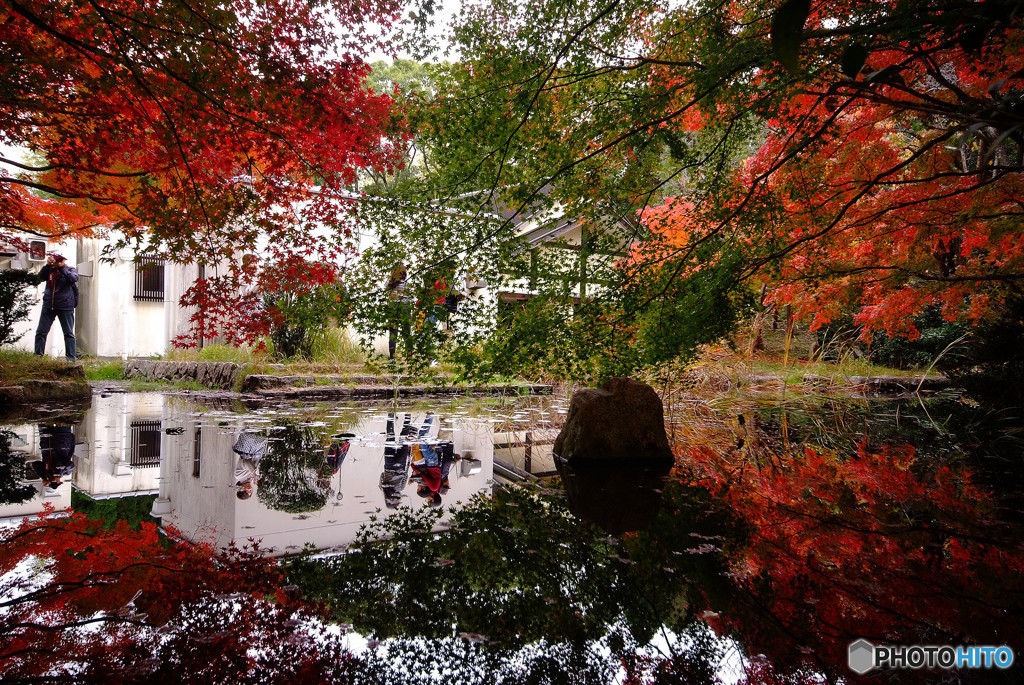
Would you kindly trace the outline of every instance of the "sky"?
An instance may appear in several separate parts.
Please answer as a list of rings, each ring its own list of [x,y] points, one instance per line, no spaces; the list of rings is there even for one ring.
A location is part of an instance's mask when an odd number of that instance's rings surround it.
[[[445,37],[447,26],[458,13],[463,0],[435,0],[435,12],[433,16],[433,25],[427,33],[439,46],[444,46],[446,42]],[[371,63],[380,60],[391,62],[392,58],[381,51],[374,51],[366,56],[366,61]],[[457,55],[451,55],[445,56],[442,51],[423,61],[437,62],[446,60],[451,61],[457,59]],[[403,59],[414,59],[413,55],[405,50],[399,50],[397,57]]]

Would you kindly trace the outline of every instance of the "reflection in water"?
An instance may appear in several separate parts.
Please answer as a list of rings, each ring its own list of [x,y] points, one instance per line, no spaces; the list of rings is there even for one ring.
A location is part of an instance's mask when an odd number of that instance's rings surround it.
[[[0,429],[0,505],[19,504],[31,499],[37,495],[37,489],[27,482],[25,469],[28,454],[20,448],[26,445],[25,441],[15,432],[7,429]]]
[[[425,536],[434,524],[428,513],[378,522],[359,539],[355,553],[327,559],[290,562],[291,578],[313,597],[330,603],[337,619],[390,642],[395,652],[428,671],[409,637],[420,635],[445,652],[453,635],[486,648],[473,665],[530,663],[531,644],[568,647],[555,661],[563,669],[592,649],[612,656],[594,661],[640,682],[709,682],[720,675],[729,650],[742,649],[751,682],[852,680],[846,661],[848,645],[859,638],[890,644],[1009,645],[1019,655],[1024,644],[1024,551],[1021,544],[1020,478],[993,480],[991,472],[1006,473],[1009,461],[1020,468],[1021,432],[1003,420],[995,431],[972,406],[940,399],[925,406],[879,402],[817,408],[744,408],[742,423],[733,411],[708,411],[702,423],[676,432],[679,465],[661,489],[663,501],[644,529],[614,538],[605,535],[613,526],[629,529],[614,512],[622,482],[607,474],[584,483],[587,474],[567,473],[566,491],[519,487],[455,513],[447,529]],[[901,672],[900,680],[928,681],[954,676],[958,682],[1017,682],[1018,674],[999,671]],[[581,506],[577,492],[595,495]],[[653,639],[661,644],[660,653],[649,651]]]
[[[62,487],[74,470],[75,438],[71,425],[43,423],[18,425],[0,429],[0,516],[38,513],[46,502],[61,504],[61,500],[69,498],[69,488]]]
[[[352,541],[359,529],[381,510],[387,512],[402,504],[417,507],[425,502],[408,489],[414,454],[451,444],[472,453],[487,466],[476,473],[448,479],[454,503],[491,488],[491,424],[454,411],[444,416],[429,410],[389,411],[370,406],[338,408],[331,412],[319,407],[289,407],[240,412],[212,411],[172,401],[167,405],[163,425],[183,428],[181,436],[164,436],[164,459],[161,466],[161,490],[154,511],[188,539],[209,541],[220,547],[258,539],[276,554],[298,552],[308,544],[320,550],[342,548]]]
[[[478,408],[449,404],[443,416],[432,409],[396,410],[367,405],[322,407],[208,406],[154,393],[123,393],[97,397],[77,426],[41,427],[35,424],[10,425],[6,433],[8,447],[0,453],[0,492],[10,500],[25,499],[24,504],[0,504],[0,517],[40,513],[47,502],[62,511],[72,504],[66,460],[77,446],[74,489],[97,500],[141,494],[158,496],[152,513],[187,538],[223,546],[259,539],[277,554],[301,550],[307,543],[321,549],[344,547],[379,509],[390,511],[401,505],[419,507],[430,502],[456,504],[492,487],[493,420],[474,418]],[[452,469],[456,451],[471,457],[472,468]]]
[[[437,406],[204,407],[175,400],[108,397],[72,434],[91,437],[76,448],[75,486],[99,494],[148,472],[138,488],[160,486],[154,510],[187,539],[226,546],[257,538],[280,554],[311,545],[324,553],[346,548],[347,554],[296,555],[284,561],[284,589],[297,587],[353,639],[330,663],[354,681],[423,682],[426,673],[455,682],[636,682],[856,682],[846,663],[846,647],[857,638],[892,644],[1009,645],[1020,655],[1024,630],[1024,568],[1020,417],[1006,410],[991,414],[953,398],[917,403],[845,403],[803,407],[691,405],[669,414],[678,464],[668,477],[647,472],[632,486],[620,474],[566,473],[564,490],[556,480],[490,491],[494,442],[511,452],[513,437],[532,431],[520,455],[549,467],[546,438],[528,407],[512,416]],[[902,681],[1017,682],[1016,672],[908,671],[884,675]],[[187,650],[203,650],[182,637],[195,623],[187,613],[165,630]],[[128,612],[134,592],[127,589],[106,605],[82,604],[89,611]],[[255,497],[238,499],[238,468],[250,461]],[[38,424],[11,429],[28,437],[21,449],[41,457]],[[240,435],[267,437],[264,456],[240,448]],[[422,506],[436,493],[458,510]]]
[[[334,492],[330,484],[333,469],[327,461],[321,435],[310,426],[288,422],[274,427],[268,451],[259,462],[259,473],[258,500],[267,508],[279,511],[301,514],[322,509]]]
[[[726,601],[715,607],[721,630],[736,632],[752,652],[764,654],[777,666],[810,662],[827,674],[844,675],[847,645],[860,637],[882,644],[1010,644],[1019,654],[1024,604],[1020,518],[1020,479],[993,481],[991,469],[1007,470],[1000,453],[1020,467],[1021,443],[1002,431],[992,432],[975,407],[941,399],[926,405],[882,403],[851,405],[845,411],[783,410],[768,407],[751,413],[743,447],[697,438],[684,445],[684,459],[691,481],[702,485],[733,513],[750,534],[727,547],[732,586]]]
[[[238,457],[235,470],[235,485],[237,489],[236,496],[239,500],[249,499],[252,495],[258,476],[257,470],[259,462],[266,453],[269,445],[269,437],[244,429],[239,435],[231,449]],[[185,433],[183,428],[179,434]]]
[[[73,470],[73,460],[75,445],[74,436],[70,426],[58,425],[39,425],[39,436],[41,459],[30,462],[30,465],[42,482],[44,487],[44,494],[55,495],[61,484],[61,479],[71,474]]]
[[[574,515],[593,522],[609,533],[617,534],[646,528],[654,522],[660,508],[665,481],[672,468],[670,463],[658,463],[640,459],[635,463],[605,463],[595,460],[586,461],[582,460],[567,461],[559,460],[558,467],[570,509]]]

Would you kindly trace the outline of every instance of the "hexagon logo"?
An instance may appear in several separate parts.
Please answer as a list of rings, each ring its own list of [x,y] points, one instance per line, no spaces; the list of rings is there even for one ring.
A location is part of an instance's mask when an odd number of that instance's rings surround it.
[[[859,639],[849,645],[848,660],[849,668],[857,674],[864,674],[871,670],[874,666],[874,646],[869,642],[863,639]]]

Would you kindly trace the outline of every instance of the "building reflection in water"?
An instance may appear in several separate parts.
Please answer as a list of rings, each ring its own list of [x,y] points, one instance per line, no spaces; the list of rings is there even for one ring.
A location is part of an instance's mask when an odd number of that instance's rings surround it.
[[[26,516],[41,512],[48,503],[58,511],[71,507],[71,486],[94,499],[156,494],[152,514],[187,539],[223,546],[261,540],[261,547],[279,554],[297,552],[307,545],[326,550],[345,547],[372,516],[388,516],[398,506],[424,507],[427,500],[417,494],[419,482],[410,461],[450,443],[449,453],[458,453],[463,458],[446,468],[441,497],[444,508],[468,500],[478,492],[489,492],[493,482],[494,422],[472,418],[464,414],[435,415],[424,409],[391,411],[380,407],[348,407],[339,413],[290,407],[261,410],[215,409],[157,393],[113,393],[96,396],[79,424],[55,429],[68,432],[74,446],[74,470],[51,490],[28,465],[40,459],[54,427],[37,423],[7,425],[15,453],[26,462],[23,482],[36,487],[27,502],[0,505],[0,518]],[[256,468],[255,495],[240,499],[236,475],[241,460],[233,448],[242,432],[269,437],[269,450]],[[403,460],[400,487],[396,487],[398,456]],[[337,452],[340,443],[348,443],[342,459]],[[431,448],[412,449],[419,442]]]
[[[341,548],[353,541],[360,527],[372,517],[390,514],[382,482],[386,452],[393,450],[394,439],[387,434],[388,413],[378,409],[361,413],[357,422],[346,427],[347,452],[335,472],[327,458],[332,444],[339,442],[338,426],[320,422],[293,423],[248,415],[200,414],[173,406],[166,409],[163,427],[160,490],[152,512],[188,539],[224,547],[230,543],[242,546],[252,539],[279,554],[300,551],[306,544],[324,550]],[[409,444],[421,440],[430,443],[449,440],[464,459],[451,470],[445,505],[458,503],[491,488],[493,443],[491,424],[466,418],[431,417],[425,434],[406,435]],[[248,431],[270,437],[268,452],[257,464],[256,495],[240,499],[237,475],[241,458],[232,450],[241,434]],[[389,419],[421,428],[429,420],[424,411],[398,411]],[[293,481],[272,483],[271,461],[280,458],[291,461],[277,472],[297,474]],[[401,504],[419,508],[423,502],[416,494],[415,483],[408,483],[401,493]],[[310,499],[318,507],[287,506],[280,503],[300,501],[303,487],[321,495]],[[303,431],[305,442],[281,437],[286,432]],[[260,489],[275,488],[275,497],[260,497]],[[281,455],[286,446],[293,452]]]
[[[34,486],[38,494],[23,502],[0,504],[0,518],[19,517],[41,513],[47,504],[59,511],[71,507],[71,486],[95,499],[156,494],[160,472],[161,426],[164,409],[164,397],[154,393],[111,393],[94,397],[91,406],[76,423],[41,421],[0,426],[11,436],[11,447],[15,456],[25,462],[23,482]],[[60,463],[68,451],[71,464],[54,463],[63,472],[57,487],[48,487],[43,477],[47,456]]]

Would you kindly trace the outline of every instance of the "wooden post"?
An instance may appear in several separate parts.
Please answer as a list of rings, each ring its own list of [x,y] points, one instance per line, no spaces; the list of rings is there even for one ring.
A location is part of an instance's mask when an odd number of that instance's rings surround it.
[[[586,296],[588,274],[587,269],[587,263],[589,251],[588,248],[588,233],[585,225],[581,226],[580,255],[579,295],[581,302]]]
[[[535,290],[537,286],[538,264],[538,252],[539,248],[535,247],[530,250],[530,266],[529,287],[531,290]]]

